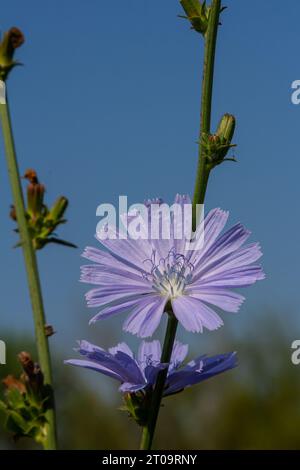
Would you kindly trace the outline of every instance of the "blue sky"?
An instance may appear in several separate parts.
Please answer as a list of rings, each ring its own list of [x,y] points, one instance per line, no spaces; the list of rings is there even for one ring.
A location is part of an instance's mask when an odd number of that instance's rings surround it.
[[[48,319],[58,332],[53,341],[56,348],[69,347],[75,338],[88,335],[91,327],[101,335],[102,326],[86,327],[87,321],[94,312],[86,310],[83,297],[86,287],[78,283],[81,250],[88,244],[95,244],[96,208],[102,202],[116,203],[119,194],[127,194],[131,203],[160,195],[170,202],[176,193],[192,193],[196,166],[203,43],[199,35],[189,30],[188,23],[176,16],[182,12],[178,0],[132,0],[111,2],[102,0],[69,0],[45,2],[18,0],[1,5],[1,31],[15,24],[25,32],[26,42],[16,55],[25,65],[14,70],[9,79],[8,88],[20,169],[34,167],[47,187],[47,200],[51,202],[61,193],[69,197],[68,224],[59,230],[60,236],[79,245],[78,251],[50,245],[38,255]],[[300,78],[299,41],[300,3],[296,0],[272,0],[246,2],[226,0],[228,8],[223,14],[218,43],[213,118],[214,127],[224,112],[234,113],[238,123],[235,137],[237,164],[226,163],[215,170],[210,181],[206,204],[207,209],[218,206],[231,211],[230,223],[241,221],[254,232],[253,238],[261,242],[264,253],[263,263],[268,279],[247,291],[247,301],[238,317],[225,316],[229,327],[243,328],[243,320],[254,311],[264,314],[265,308],[274,308],[286,322],[293,338],[299,330],[299,222],[298,213],[300,158],[298,150],[300,107],[291,104],[291,82]],[[11,198],[1,138],[0,178],[1,198],[0,210],[1,230],[0,250],[1,302],[0,333],[10,327],[20,332],[32,330],[32,324],[21,251],[11,249],[17,239],[8,215]],[[119,337],[120,321],[107,326],[115,325]]]

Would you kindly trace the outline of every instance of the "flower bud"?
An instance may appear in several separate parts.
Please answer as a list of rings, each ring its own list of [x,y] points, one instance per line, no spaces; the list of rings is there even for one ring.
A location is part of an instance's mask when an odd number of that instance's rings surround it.
[[[236,121],[234,116],[229,114],[225,114],[221,119],[218,126],[216,133],[203,136],[201,144],[203,149],[206,160],[211,169],[223,162],[228,160],[235,161],[234,157],[230,158],[225,158],[230,148],[235,147],[235,144],[231,143],[234,134],[235,126]]]
[[[219,155],[220,162],[224,160],[227,154],[229,149],[234,145],[231,142],[234,134],[236,122],[234,115],[226,114],[221,118],[216,134],[219,138],[221,143],[219,151]]]
[[[68,199],[63,196],[60,196],[55,202],[49,212],[48,217],[48,218],[53,220],[54,222],[58,222],[63,216],[67,208],[68,204]]]
[[[187,16],[183,17],[189,20],[191,24],[193,29],[203,35],[205,35],[208,25],[209,14],[210,8],[206,6],[206,0],[202,3],[198,0],[179,0]]]
[[[26,179],[31,183],[35,184],[39,183],[36,171],[34,169],[30,168],[31,169],[27,169],[23,177],[25,179]]]
[[[148,419],[149,408],[151,396],[150,396],[149,392],[144,394],[137,392],[130,393],[128,392],[123,395],[125,406],[120,409],[127,412],[129,415],[138,425],[143,426],[145,425]]]
[[[21,365],[25,372],[30,374],[33,372],[34,368],[34,364],[32,360],[31,356],[28,352],[24,351],[23,351],[18,354],[18,358],[21,364]]]
[[[47,243],[56,243],[62,245],[76,248],[76,245],[70,242],[57,238],[54,232],[58,225],[65,223],[66,219],[63,217],[68,205],[68,199],[62,196],[58,198],[50,209],[48,207],[44,202],[45,186],[40,183],[36,171],[33,169],[27,169],[23,177],[29,181],[27,188],[27,200],[26,217],[28,226],[34,249],[37,250],[42,249]],[[11,206],[10,216],[15,220],[17,219],[14,208]],[[19,232],[18,228],[14,231]],[[19,242],[16,246],[20,246]]]
[[[23,34],[17,27],[12,27],[9,31],[5,32],[0,43],[0,79],[5,81],[10,70],[16,65],[20,65],[18,62],[13,60],[15,50],[23,44],[25,39]]]
[[[34,363],[29,353],[22,351],[18,356],[18,358],[24,371],[22,377],[23,381],[34,393],[38,394],[42,391],[44,380],[40,367],[37,363]]]
[[[234,116],[229,114],[225,114],[221,119],[219,123],[218,128],[216,132],[216,135],[220,137],[220,139],[226,141],[224,142],[230,143],[233,137],[235,129],[236,121]]]
[[[38,443],[44,446],[47,438],[48,429],[47,424],[47,411],[53,407],[53,390],[48,384],[44,384],[43,374],[38,364],[34,363],[28,352],[21,352],[18,356],[20,362],[23,369],[23,372],[20,378],[16,378],[10,374],[2,381],[5,387],[4,400],[0,400],[0,409],[5,415],[4,424],[7,430],[13,434],[15,440],[23,437],[28,437],[33,439]]]
[[[44,204],[43,202],[44,200],[45,186],[39,183],[38,184],[30,183],[27,188],[27,211],[30,216],[35,219],[36,218],[41,215]]]

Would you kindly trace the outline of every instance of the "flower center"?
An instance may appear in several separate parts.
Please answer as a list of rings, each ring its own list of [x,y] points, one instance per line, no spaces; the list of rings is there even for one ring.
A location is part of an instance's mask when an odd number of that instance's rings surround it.
[[[169,252],[166,258],[157,259],[157,254],[155,250],[153,250],[151,258],[144,261],[151,264],[151,269],[149,273],[144,276],[152,283],[154,289],[160,293],[160,294],[169,298],[174,298],[183,295],[186,285],[190,283],[192,275],[193,266],[184,255],[177,253],[173,247]]]

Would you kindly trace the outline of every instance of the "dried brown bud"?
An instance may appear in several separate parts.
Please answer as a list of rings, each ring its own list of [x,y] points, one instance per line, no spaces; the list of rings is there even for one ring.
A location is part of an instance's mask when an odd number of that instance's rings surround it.
[[[24,371],[21,378],[26,385],[30,387],[33,391],[38,392],[42,389],[43,383],[43,375],[39,365],[36,363],[34,363],[29,353],[27,352],[21,352],[18,356],[20,362]]]
[[[34,218],[40,215],[41,215],[44,204],[44,199],[45,187],[43,184],[37,183],[32,183],[32,182],[28,184],[27,191],[27,209],[29,214]]]
[[[49,324],[47,324],[44,326],[45,334],[48,338],[49,337],[55,334],[55,332],[53,326]]]
[[[32,375],[34,371],[34,363],[29,353],[24,351],[18,354],[18,358],[20,362],[22,367],[27,375]]]
[[[8,74],[12,68],[16,65],[21,65],[16,61],[14,59],[14,54],[15,50],[23,44],[25,39],[23,34],[17,27],[12,27],[6,32],[4,34],[0,42],[0,79],[6,80]]]
[[[8,390],[15,389],[19,391],[22,394],[26,393],[26,388],[24,384],[24,383],[17,379],[13,376],[11,375],[9,375],[3,379],[2,382],[4,385]]]
[[[12,27],[8,32],[10,39],[11,46],[15,49],[19,47],[24,43],[25,39],[25,38],[22,32],[19,28],[15,27]]]
[[[27,179],[30,183],[34,184],[38,184],[39,183],[36,171],[33,169],[27,169],[23,177],[23,178]]]

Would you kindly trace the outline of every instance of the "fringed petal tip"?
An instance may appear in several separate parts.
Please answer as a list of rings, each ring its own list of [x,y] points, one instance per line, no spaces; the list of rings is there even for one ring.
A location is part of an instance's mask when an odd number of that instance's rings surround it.
[[[122,329],[124,332],[129,333],[138,337],[139,338],[143,339],[150,338],[154,332],[155,331],[148,333],[150,332],[143,331],[134,327],[135,326],[127,325],[126,324],[126,320],[123,325]]]
[[[101,315],[99,313],[93,317],[89,320],[89,324],[90,326],[94,324],[99,320],[101,319]]]

